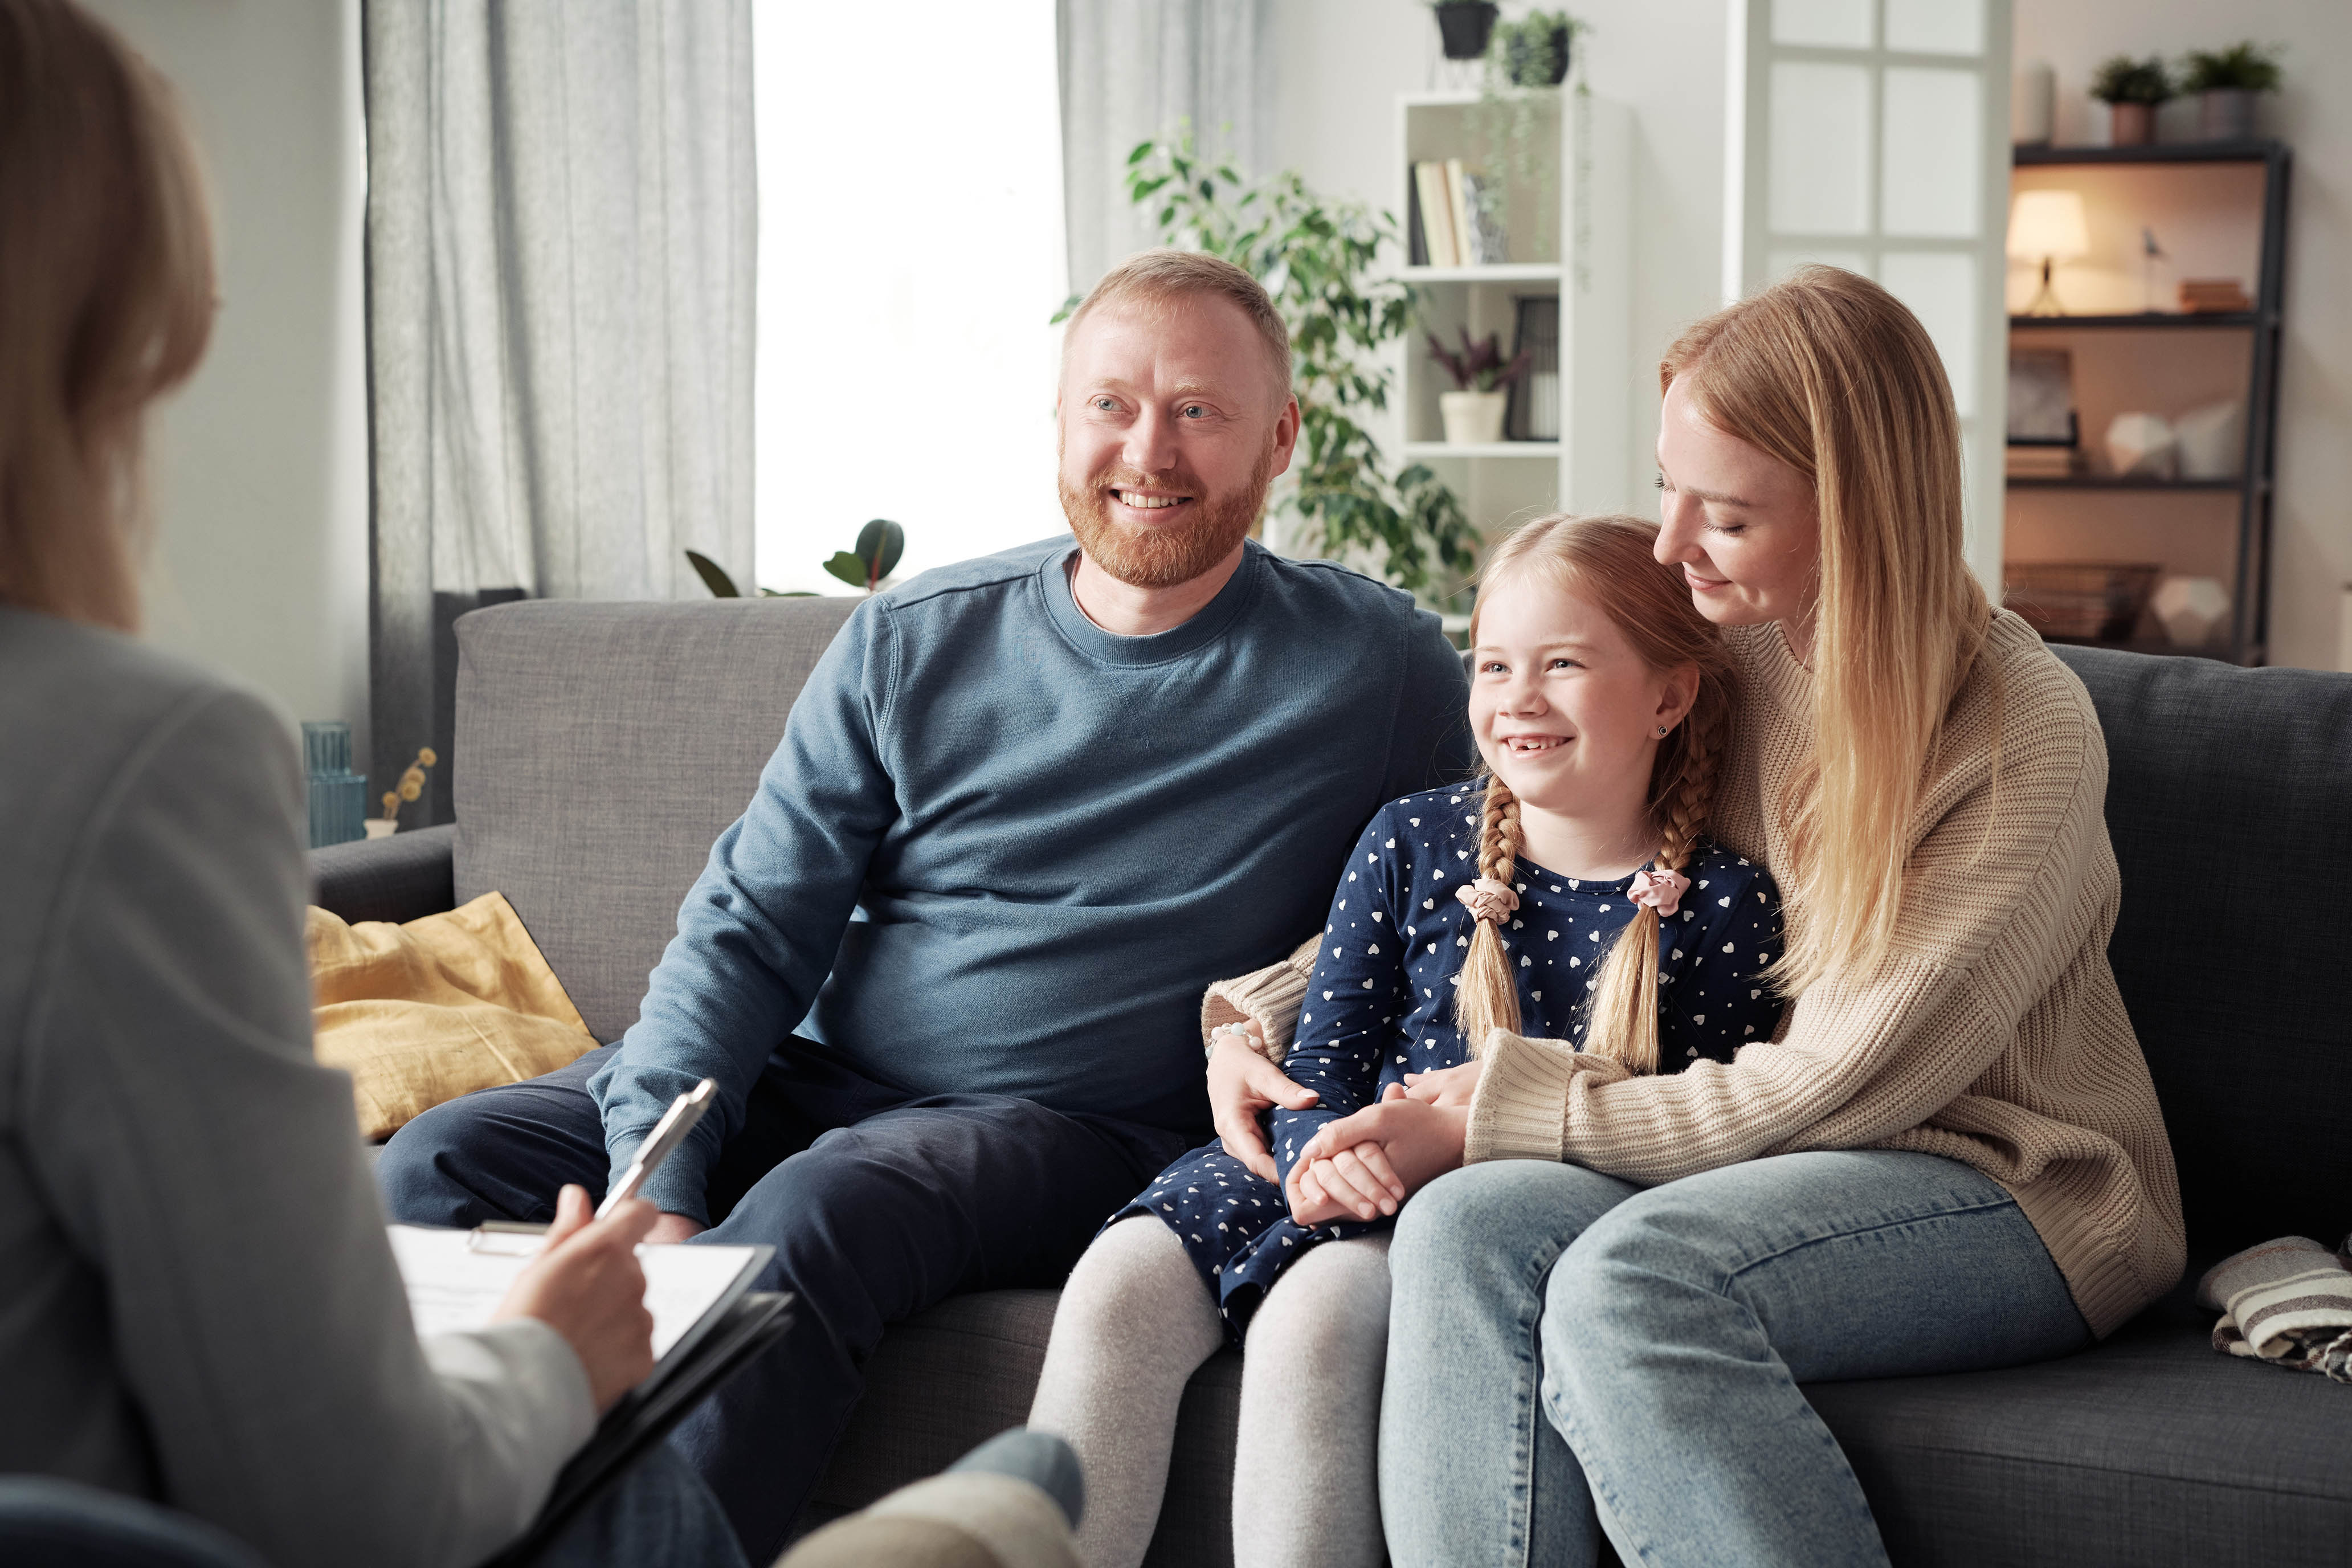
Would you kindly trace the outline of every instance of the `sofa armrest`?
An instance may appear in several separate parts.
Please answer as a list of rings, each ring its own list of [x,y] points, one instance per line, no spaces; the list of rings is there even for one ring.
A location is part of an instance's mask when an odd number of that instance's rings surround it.
[[[454,906],[453,855],[456,826],[446,825],[395,834],[383,839],[356,841],[313,850],[310,857],[315,903],[348,921],[374,921],[403,922],[448,910]]]

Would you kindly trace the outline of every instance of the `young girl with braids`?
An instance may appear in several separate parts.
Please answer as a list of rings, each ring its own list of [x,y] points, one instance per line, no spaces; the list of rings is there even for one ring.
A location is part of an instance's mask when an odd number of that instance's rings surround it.
[[[1279,1185],[1215,1142],[1181,1158],[1112,1222],[1076,1268],[1062,1299],[1031,1425],[1068,1436],[1087,1467],[1088,1495],[1080,1548],[1094,1568],[1139,1563],[1160,1511],[1179,1398],[1192,1371],[1223,1342],[1246,1345],[1232,1519],[1236,1563],[1378,1563],[1382,1558],[1374,1454],[1387,1315],[1386,1233],[1401,1200],[1436,1173],[1400,1169],[1376,1145],[1308,1150],[1318,1127],[1385,1097],[1460,1095],[1492,1030],[1558,1039],[1641,1073],[1672,1073],[1700,1058],[1728,1062],[1742,1043],[1770,1037],[1780,1005],[1763,973],[1780,951],[1779,893],[1763,868],[1720,850],[1703,833],[1731,719],[1730,666],[1720,639],[1673,574],[1652,559],[1656,526],[1636,519],[1551,517],[1525,525],[1490,553],[1473,624],[1471,722],[1486,769],[1484,780],[1403,797],[1374,816],[1339,879],[1325,931],[1289,963],[1243,982],[1286,994],[1212,994],[1208,1013],[1233,1018],[1307,1092],[1306,1109],[1276,1110],[1270,1129]],[[1295,1039],[1273,1037],[1288,1007],[1298,1006]]]

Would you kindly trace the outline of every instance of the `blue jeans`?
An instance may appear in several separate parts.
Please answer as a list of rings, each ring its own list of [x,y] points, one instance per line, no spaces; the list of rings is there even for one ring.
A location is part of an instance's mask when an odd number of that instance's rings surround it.
[[[1414,1196],[1401,1213],[1391,1254],[1393,1292],[1381,1448],[1381,1498],[1391,1559],[1399,1563],[1590,1565],[1603,1527],[1627,1564],[1884,1566],[1888,1561],[1860,1485],[1834,1438],[1797,1384],[2014,1366],[2071,1352],[2092,1338],[2054,1263],[2007,1191],[1966,1165],[1929,1154],[1867,1151],[1791,1154],[1739,1163],[1648,1189],[1569,1164],[1506,1160],[1451,1172]]]
[[[863,1390],[862,1368],[889,1325],[964,1290],[1058,1286],[1102,1222],[1193,1141],[1185,1135],[996,1095],[912,1096],[870,1079],[822,1045],[794,1037],[777,1047],[709,1179],[712,1244],[766,1243],[777,1252],[752,1287],[796,1296],[785,1335],[684,1418],[672,1439],[722,1505],[751,1562],[775,1558]],[[544,1078],[477,1092],[424,1112],[387,1143],[376,1172],[393,1218],[460,1227],[493,1218],[548,1220],[560,1185],[576,1182],[601,1197],[609,1172],[601,1113],[584,1086],[617,1047],[604,1047]]]

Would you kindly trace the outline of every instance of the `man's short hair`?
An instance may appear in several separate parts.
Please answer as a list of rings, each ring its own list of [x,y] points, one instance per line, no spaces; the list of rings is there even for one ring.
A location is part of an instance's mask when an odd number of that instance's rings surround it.
[[[1292,363],[1288,331],[1269,295],[1255,277],[1240,267],[1214,256],[1170,248],[1154,248],[1131,255],[1103,276],[1071,317],[1065,344],[1082,321],[1100,306],[1138,301],[1157,304],[1206,295],[1226,299],[1241,309],[1259,332],[1275,370],[1280,399],[1286,403],[1292,394]]]

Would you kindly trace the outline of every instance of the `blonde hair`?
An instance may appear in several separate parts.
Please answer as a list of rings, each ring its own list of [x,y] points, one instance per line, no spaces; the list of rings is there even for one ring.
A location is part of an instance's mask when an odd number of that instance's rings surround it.
[[[1815,265],[1697,323],[1670,348],[1660,366],[1661,388],[1678,384],[1708,423],[1791,467],[1813,486],[1819,516],[1820,562],[1811,663],[1815,673],[1814,745],[1779,805],[1790,837],[1790,864],[1776,868],[1788,900],[1790,942],[1777,981],[1790,995],[1837,969],[1869,969],[1884,958],[1902,896],[1909,835],[1948,706],[1985,641],[1991,607],[1965,562],[1959,429],[1950,388],[1936,347],[1914,315],[1881,286],[1851,272]]]
[[[0,0],[0,602],[130,631],[139,624],[138,565],[146,531],[141,444],[147,405],[192,373],[206,346],[215,305],[210,232],[195,160],[166,83],[110,29],[67,0]]]
[[[1658,745],[1646,797],[1657,867],[1679,872],[1688,864],[1711,813],[1733,716],[1734,690],[1731,659],[1718,630],[1696,612],[1679,575],[1654,559],[1657,524],[1625,516],[1571,517],[1561,513],[1529,522],[1494,547],[1480,573],[1481,598],[1501,583],[1533,574],[1609,614],[1645,665],[1658,671],[1695,667],[1699,680],[1689,712]],[[1643,905],[1622,931],[1587,994],[1584,1050],[1614,1058],[1639,1074],[1658,1069],[1659,914]],[[1457,981],[1454,1016],[1475,1053],[1496,1026],[1517,1032],[1520,1024],[1516,981],[1496,922],[1479,921]],[[1500,777],[1490,773],[1485,791],[1478,855],[1479,876],[1510,884],[1523,844],[1518,802]],[[1471,636],[1475,646],[1478,616],[1474,609]]]
[[[1270,295],[1252,274],[1234,263],[1208,254],[1161,247],[1141,251],[1129,257],[1103,275],[1072,315],[1064,339],[1065,352],[1079,323],[1099,308],[1133,301],[1158,304],[1206,296],[1224,299],[1243,310],[1262,339],[1276,375],[1279,401],[1286,403],[1292,395],[1293,374],[1289,332]]]

